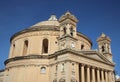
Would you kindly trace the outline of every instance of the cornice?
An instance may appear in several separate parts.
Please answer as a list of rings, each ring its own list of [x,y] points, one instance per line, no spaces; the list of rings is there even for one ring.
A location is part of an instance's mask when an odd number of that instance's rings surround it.
[[[32,55],[24,56],[16,57],[8,59],[4,62],[5,65],[9,63],[9,62],[21,60],[28,59],[49,59],[54,58],[58,56],[62,55],[66,53],[73,53],[75,55],[81,56],[86,58],[100,62],[108,65],[114,66],[114,63],[107,62],[103,61],[90,57],[87,55],[86,55],[83,53],[82,52],[73,50],[68,48],[68,49],[61,50],[54,53],[55,54],[45,55]]]
[[[85,55],[83,52],[77,51],[70,49],[63,49],[65,50],[61,50],[57,52],[55,52],[55,53],[50,55],[50,59],[51,58],[61,55],[62,55],[66,53],[73,53],[75,55],[81,56],[86,58],[100,62],[106,64],[113,66],[114,66],[114,63],[102,61],[88,56],[89,55]],[[93,52],[96,53],[97,55],[97,52]]]
[[[9,62],[21,60],[34,59],[48,59],[50,57],[47,55],[30,55],[26,56],[21,56],[8,59],[4,62],[5,65],[9,63]]]
[[[46,26],[33,26],[29,28],[23,30],[16,33],[10,38],[10,42],[17,36],[25,33],[37,31],[45,31],[43,30],[47,31],[51,31],[51,30],[55,31],[59,31],[60,30],[58,26],[50,26],[44,25]]]
[[[59,40],[66,38],[70,38],[75,40],[79,40],[78,39],[69,35],[64,35],[66,36],[58,37]]]

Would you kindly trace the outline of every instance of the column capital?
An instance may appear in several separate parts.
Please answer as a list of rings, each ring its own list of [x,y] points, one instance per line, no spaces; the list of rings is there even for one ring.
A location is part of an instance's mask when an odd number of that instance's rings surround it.
[[[104,71],[104,69],[101,69],[101,71]]]
[[[100,68],[101,71],[104,71],[106,69]]]
[[[86,65],[87,69],[88,68],[92,67],[90,65]]]
[[[100,70],[100,67],[96,67],[97,70]]]
[[[103,71],[108,72],[110,71],[106,69]]]
[[[84,66],[86,65],[82,63],[79,65]]]
[[[92,70],[93,69],[97,68],[95,66],[91,66]]]

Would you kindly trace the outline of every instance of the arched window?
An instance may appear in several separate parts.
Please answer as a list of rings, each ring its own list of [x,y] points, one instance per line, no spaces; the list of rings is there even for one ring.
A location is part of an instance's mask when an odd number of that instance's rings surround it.
[[[45,67],[41,67],[41,73],[46,73],[46,68]]]
[[[70,35],[73,36],[73,28],[71,26],[70,31]]]
[[[48,53],[48,39],[43,39],[43,44],[41,45],[43,45],[42,49],[42,53]]]
[[[64,34],[63,35],[67,34],[66,33],[66,27],[64,27],[63,30]]]
[[[26,55],[27,54],[28,46],[28,40],[25,40],[24,43],[23,51],[23,55]]]
[[[84,49],[84,45],[82,43],[81,48],[82,51]]]
[[[13,46],[12,51],[12,55],[15,55],[15,44],[11,45]]]
[[[105,52],[105,48],[106,47],[102,46],[102,52]]]

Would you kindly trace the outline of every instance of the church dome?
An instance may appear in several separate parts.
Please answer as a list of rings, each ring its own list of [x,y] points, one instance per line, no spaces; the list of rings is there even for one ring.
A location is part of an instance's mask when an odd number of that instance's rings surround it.
[[[28,28],[24,29],[23,30],[16,33],[12,36],[10,40],[12,47],[13,51],[12,49],[10,53],[11,54],[10,58],[16,57],[19,56],[27,56],[32,54],[36,55],[45,54],[45,55],[52,54],[57,51],[64,48],[61,45],[62,45],[62,41],[61,44],[60,45],[60,40],[61,42],[63,38],[69,37],[70,39],[71,37],[71,41],[69,41],[70,45],[75,46],[76,44],[76,50],[78,47],[78,50],[90,50],[92,46],[92,41],[85,35],[77,31],[76,28],[77,28],[76,25],[78,21],[76,17],[69,12],[68,12],[64,14],[66,15],[62,15],[59,20],[57,19],[55,15],[51,15],[51,16],[48,20],[39,22],[33,25]],[[64,36],[64,27],[67,28],[66,31],[67,32]],[[29,51],[24,51],[27,50],[26,48],[27,46],[28,50]],[[49,46],[48,48],[48,45],[53,45],[52,46]],[[44,53],[46,50],[47,54]],[[44,48],[45,48],[47,49],[44,50]],[[73,48],[70,46],[69,46],[69,47]],[[13,53],[14,51],[15,53],[15,54]],[[52,47],[53,46],[54,46],[54,48]],[[15,46],[15,50],[14,48]],[[40,49],[41,47],[42,49]],[[25,52],[25,54],[23,53]],[[77,42],[74,42],[75,41]],[[63,43],[64,45],[64,42]],[[60,47],[62,48],[59,48]],[[20,50],[22,51],[19,51]]]
[[[51,16],[47,21],[43,21],[36,24],[31,27],[42,26],[59,26],[59,23],[55,15],[51,15]]]
[[[39,22],[30,27],[16,33],[11,37],[10,42],[14,39],[13,38],[21,34],[34,31],[46,30],[50,30],[59,31],[59,27],[58,29],[59,25],[59,22],[55,15],[51,15],[51,17],[46,21]]]

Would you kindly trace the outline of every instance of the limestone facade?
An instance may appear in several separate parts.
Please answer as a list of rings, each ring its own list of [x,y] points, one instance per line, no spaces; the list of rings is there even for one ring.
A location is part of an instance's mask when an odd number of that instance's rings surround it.
[[[9,57],[8,58],[5,62],[5,69],[2,71],[0,71],[0,82],[115,82],[114,73],[114,63],[112,60],[112,54],[110,44],[111,41],[109,37],[102,33],[102,35],[97,39],[98,45],[98,50],[92,50],[92,43],[90,39],[88,37],[81,33],[76,30],[77,28],[77,23],[78,21],[76,17],[69,12],[66,12],[65,14],[61,16],[59,20],[53,14],[49,20],[40,22],[36,24],[13,35],[10,40],[11,44]]]

